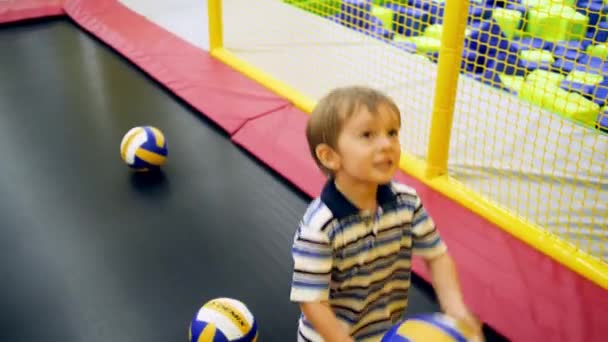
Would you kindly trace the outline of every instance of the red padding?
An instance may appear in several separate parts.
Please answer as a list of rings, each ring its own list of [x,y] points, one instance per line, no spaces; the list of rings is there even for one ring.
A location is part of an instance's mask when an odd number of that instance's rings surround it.
[[[606,322],[608,315],[608,292],[534,249],[472,212],[413,178],[401,173],[398,179],[417,189],[430,213],[435,220],[457,263],[465,297],[470,306],[489,324],[513,341],[604,341],[608,333]],[[414,268],[424,277],[428,279],[425,268],[418,262]]]
[[[457,262],[465,296],[470,305],[485,321],[513,341],[571,341],[600,342],[608,336],[608,292],[591,283],[454,202],[407,175],[400,174],[398,178],[417,189],[438,225]],[[66,0],[65,10],[78,23],[113,47],[231,133],[235,143],[241,145],[309,195],[317,196],[324,181],[323,177],[310,157],[304,134],[306,116],[269,91],[211,58],[204,52],[184,42],[112,0]],[[428,279],[423,265],[416,260],[414,270]]]
[[[435,220],[457,263],[465,297],[472,309],[482,317],[484,321],[513,341],[604,341],[608,333],[608,326],[605,322],[608,315],[608,293],[542,254],[524,244],[487,221],[404,173],[399,173],[397,179],[416,188],[430,213]],[[304,132],[307,115],[289,106],[245,124],[233,137],[234,141],[278,172],[310,196],[318,196],[324,179],[310,156]],[[420,260],[415,260],[414,271],[429,280],[425,267]]]
[[[200,111],[230,134],[236,132],[243,123],[252,118],[271,112],[288,104],[286,100],[268,91],[258,84],[213,58],[206,52],[194,46],[156,25],[144,17],[130,10],[115,0],[66,0],[64,5],[66,13],[82,27],[106,43],[195,108]]]
[[[0,23],[7,23],[30,19],[63,15],[64,13],[62,5],[64,0],[0,0]]]
[[[245,124],[232,138],[235,143],[241,146],[302,190],[311,197],[317,195],[324,182],[323,174],[319,170],[311,157],[306,140],[301,138],[305,136],[305,128],[307,115],[301,112],[290,105]]]

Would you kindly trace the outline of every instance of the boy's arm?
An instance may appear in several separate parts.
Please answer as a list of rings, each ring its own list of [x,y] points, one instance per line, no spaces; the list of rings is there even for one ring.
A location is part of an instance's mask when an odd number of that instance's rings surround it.
[[[415,253],[423,257],[430,272],[433,286],[443,310],[446,314],[469,325],[475,332],[478,338],[482,340],[481,328],[481,324],[477,318],[469,311],[464,302],[457,274],[456,268],[452,259],[448,252],[445,244],[441,238],[432,219],[428,215],[419,198],[418,197],[412,221],[412,228],[413,248]]]
[[[425,260],[431,275],[433,285],[443,311],[448,315],[458,320],[461,320],[473,329],[478,336],[482,337],[481,323],[469,310],[464,302],[455,265],[450,255],[446,251],[442,254],[434,258]]]
[[[328,303],[331,278],[331,272],[333,265],[333,247],[327,232],[322,229],[328,221],[321,213],[311,217],[301,223],[292,245],[292,255],[294,263],[292,284],[290,297],[291,301],[299,304],[304,315],[309,323],[311,323],[316,333],[320,335],[324,341],[333,342],[354,342],[340,323]]]
[[[311,302],[300,304],[301,309],[307,319],[313,326],[319,335],[327,342],[354,342],[354,339],[347,334],[337,319],[334,313],[327,302]]]

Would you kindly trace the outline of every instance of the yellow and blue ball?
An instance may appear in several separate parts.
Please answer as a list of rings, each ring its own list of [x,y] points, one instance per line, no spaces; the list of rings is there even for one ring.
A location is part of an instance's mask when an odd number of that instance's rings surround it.
[[[423,314],[414,316],[403,321],[391,328],[383,337],[381,342],[421,342],[425,341],[442,342],[470,342],[474,336],[474,332],[461,322],[441,313],[433,313],[431,314]]]
[[[166,161],[168,152],[167,147],[167,143],[164,134],[158,128],[150,126],[139,126],[131,129],[125,134],[121,142],[120,149],[121,157],[128,166],[137,171],[147,171],[159,169]]]
[[[229,298],[216,298],[204,304],[200,309],[192,320],[189,327],[189,342],[257,342],[258,338],[258,329],[256,321],[253,315],[244,303],[235,299]]]

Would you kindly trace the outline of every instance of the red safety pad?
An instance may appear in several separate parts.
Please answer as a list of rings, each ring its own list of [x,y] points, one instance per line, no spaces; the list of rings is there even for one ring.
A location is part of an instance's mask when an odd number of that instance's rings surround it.
[[[608,292],[541,253],[450,199],[428,187],[413,177],[400,173],[397,179],[416,188],[425,206],[435,221],[456,262],[466,301],[483,320],[514,341],[604,341],[608,335],[608,327],[605,323],[608,316]],[[413,268],[428,281],[428,274],[422,263],[418,259]]]
[[[398,179],[414,187],[420,194],[428,210],[435,220],[457,263],[465,297],[470,306],[486,322],[513,341],[604,341],[608,333],[608,292],[602,289],[521,242],[497,227],[411,177],[400,172]],[[190,45],[112,0],[66,0],[65,7],[67,13],[78,23],[111,46],[231,133],[233,141],[246,149],[310,196],[317,196],[325,179],[312,160],[305,140],[304,129],[307,116],[259,85],[209,57],[206,53]],[[428,275],[422,263],[416,259],[413,269],[428,280]]]
[[[324,182],[324,176],[311,157],[306,138],[304,140],[307,115],[289,105],[272,113],[259,118],[244,125],[232,138],[235,143],[241,146],[302,190],[311,197],[317,196]]]
[[[63,0],[0,0],[0,23],[7,23],[30,19],[33,19],[46,17],[59,16],[64,14],[63,7]]]
[[[158,26],[142,16],[130,10],[115,0],[66,0],[64,6],[66,13],[82,27],[113,48],[148,74],[231,134],[237,131],[246,121],[285,106],[289,102],[270,92],[263,87],[210,56],[209,53],[187,42]]]

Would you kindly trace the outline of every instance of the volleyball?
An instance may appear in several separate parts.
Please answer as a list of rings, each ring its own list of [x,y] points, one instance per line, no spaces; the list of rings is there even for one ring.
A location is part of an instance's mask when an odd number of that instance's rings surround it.
[[[167,143],[164,134],[158,128],[150,126],[139,126],[131,129],[125,134],[121,142],[120,148],[121,158],[128,166],[137,171],[148,171],[160,168],[166,162],[167,154]]]
[[[381,342],[421,342],[425,341],[442,342],[470,342],[475,335],[471,329],[454,319],[446,315],[439,313],[425,314],[414,316],[403,321],[391,328],[383,337]]]
[[[257,342],[258,338],[258,331],[257,324],[253,315],[244,303],[232,298],[216,298],[203,305],[192,320],[189,327],[189,342]]]

